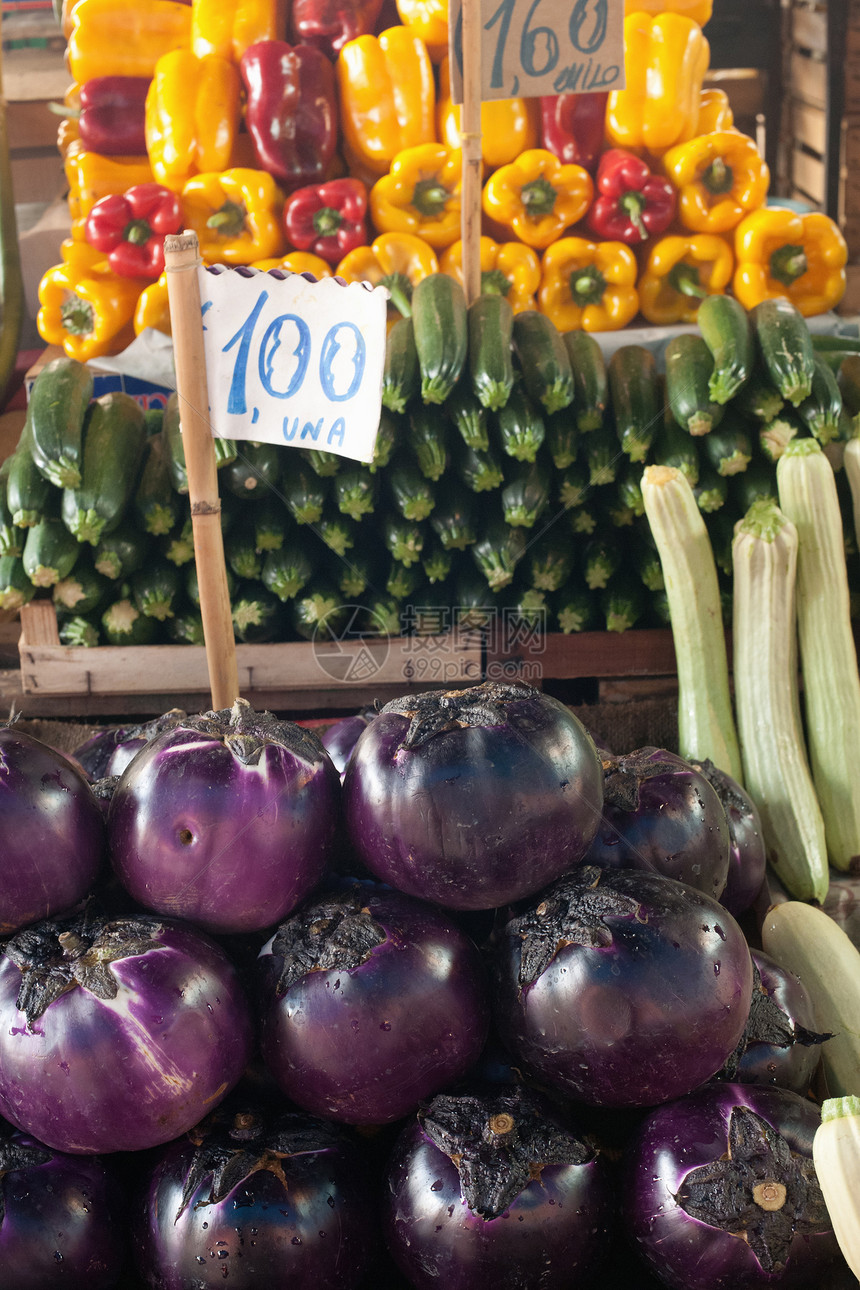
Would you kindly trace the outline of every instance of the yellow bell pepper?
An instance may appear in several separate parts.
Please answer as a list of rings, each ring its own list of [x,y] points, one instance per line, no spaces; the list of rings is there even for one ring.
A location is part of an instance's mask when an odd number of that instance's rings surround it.
[[[422,279],[439,271],[439,263],[434,249],[422,239],[408,232],[381,233],[369,246],[357,248],[347,254],[336,267],[334,274],[349,283],[362,281],[385,286],[391,294],[389,316],[395,309],[407,316],[411,311],[411,290]]]
[[[345,141],[345,153],[377,176],[386,173],[395,157],[406,148],[435,141],[435,85],[432,65],[424,42],[406,26],[389,28],[378,36],[364,35],[346,43],[339,54],[336,65],[341,127]]]
[[[746,216],[735,231],[735,252],[736,264],[732,291],[748,310],[766,298],[787,297],[804,316],[814,316],[832,308],[842,299],[846,284],[847,244],[836,223],[823,213],[814,212],[803,215],[787,209],[768,207]]]
[[[43,276],[38,287],[39,309],[36,322],[39,334],[47,344],[61,346],[68,357],[84,363],[90,359],[119,352],[134,338],[133,315],[146,280],[117,277],[110,269],[106,256],[83,242],[66,239],[61,246],[62,262],[49,268]]]
[[[511,230],[523,243],[542,250],[559,238],[565,230],[584,216],[593,198],[593,182],[590,175],[582,166],[562,163],[549,151],[540,148],[527,150],[513,162],[496,170],[487,181],[483,189],[482,204],[485,214],[499,225]]]
[[[396,0],[396,9],[401,21],[406,27],[423,40],[434,63],[439,63],[447,56],[449,45],[449,7],[448,0]]]
[[[159,58],[172,50],[190,47],[191,11],[188,5],[171,0],[80,0],[73,9],[67,48],[67,61],[73,80],[80,84],[97,77],[108,76],[152,77]]]
[[[731,280],[734,259],[730,243],[720,235],[703,233],[685,236],[668,234],[652,245],[638,283],[641,313],[651,324],[664,325],[694,322],[702,299],[707,295],[723,293]]]
[[[333,276],[333,271],[331,265],[320,257],[309,252],[293,250],[280,257],[272,257],[252,262],[252,267],[265,271],[273,269],[282,269],[292,273],[309,273],[317,279],[327,278]]]
[[[694,137],[698,124],[700,94],[709,59],[709,45],[697,22],[680,14],[663,12],[653,17],[639,10],[624,19],[624,37],[626,84],[623,90],[610,91],[606,115],[606,136],[613,145],[633,149],[643,148],[658,153],[678,143]]]
[[[713,0],[625,0],[625,15],[642,12],[655,16],[667,12],[678,14],[688,17],[703,27],[712,18]]]
[[[611,241],[594,242],[581,237],[565,237],[550,245],[543,254],[541,282],[538,294],[538,309],[551,319],[560,331],[583,330],[589,332],[617,330],[627,325],[638,312],[639,298],[635,285],[638,269],[634,253],[621,242]]]
[[[489,171],[512,162],[523,152],[538,146],[540,131],[540,99],[512,98],[484,101],[481,105],[481,146],[484,165]],[[452,147],[461,148],[461,106],[453,103],[451,97],[449,61],[447,57],[441,63],[439,71],[439,90],[436,113],[438,139]]]
[[[696,130],[696,135],[731,129],[734,123],[733,112],[727,92],[719,87],[702,88],[699,100],[699,109]]]
[[[541,272],[540,260],[535,250],[520,242],[497,243],[489,237],[481,236],[479,243],[479,259],[481,274],[481,292],[487,294],[500,294],[506,296],[515,313],[536,309],[535,295],[540,284]],[[463,242],[459,240],[444,251],[439,260],[439,269],[464,285],[463,264]]]
[[[133,186],[154,180],[148,157],[108,157],[86,150],[78,139],[67,147],[64,159],[65,180],[68,186],[68,200],[72,236],[77,240],[83,240],[86,217],[97,201],[104,197],[123,193]]]
[[[769,187],[769,170],[753,139],[737,131],[727,130],[702,135],[669,149],[663,156],[662,163],[666,175],[678,191],[678,217],[683,227],[698,232],[724,233],[734,229],[744,216],[764,205]]]
[[[246,168],[234,168],[218,173],[208,172],[191,177],[182,190],[181,200],[188,226],[197,233],[201,256],[209,264],[241,265],[282,254],[285,249],[285,239],[280,226],[284,197],[269,172]]]
[[[237,63],[247,48],[258,41],[276,39],[278,34],[278,0],[236,0],[228,4],[221,0],[192,0],[191,11],[190,41],[192,52],[199,58],[214,54]]]
[[[461,220],[461,203],[460,199],[462,160],[460,152],[444,144],[428,143],[403,150],[393,161],[390,172],[375,183],[369,194],[369,209],[372,222],[378,232],[410,232],[437,249],[451,245],[460,236]]]
[[[225,58],[214,54],[199,58],[189,50],[176,50],[159,59],[146,99],[145,126],[147,149],[155,179],[178,193],[193,174],[224,171],[230,162],[239,125],[241,84],[237,68]]]
[[[138,335],[148,327],[172,336],[166,270],[159,278],[144,288],[138,300],[133,317],[134,334]]]

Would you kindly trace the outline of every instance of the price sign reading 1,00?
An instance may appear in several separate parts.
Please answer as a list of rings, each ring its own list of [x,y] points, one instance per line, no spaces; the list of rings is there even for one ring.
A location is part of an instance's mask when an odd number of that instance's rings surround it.
[[[530,97],[571,92],[584,93],[623,87],[623,0],[563,0],[481,0],[482,36],[482,100],[517,96]],[[460,74],[462,67],[462,0],[454,0],[457,10],[454,22],[455,101],[462,101]]]

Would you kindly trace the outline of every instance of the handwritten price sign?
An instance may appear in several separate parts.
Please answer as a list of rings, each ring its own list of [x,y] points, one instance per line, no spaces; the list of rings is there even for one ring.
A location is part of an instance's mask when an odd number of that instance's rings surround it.
[[[624,0],[521,0],[474,0],[481,8],[482,47],[481,52],[481,100],[602,91],[625,87],[623,30]],[[463,28],[461,0],[450,0],[449,19],[452,36],[451,78],[453,102],[462,103]]]
[[[219,437],[320,449],[364,462],[372,461],[381,408],[381,391],[385,349],[387,292],[379,287],[371,290],[359,283],[346,286],[330,278],[313,282],[298,274],[255,273],[218,267],[198,269],[212,433]]]

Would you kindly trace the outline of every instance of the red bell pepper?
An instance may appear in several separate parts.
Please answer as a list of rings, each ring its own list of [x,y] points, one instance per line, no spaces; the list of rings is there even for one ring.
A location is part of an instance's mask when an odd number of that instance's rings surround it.
[[[334,62],[345,43],[362,35],[374,33],[382,6],[382,0],[293,0],[290,13],[290,37],[294,43],[311,45],[317,48]]]
[[[597,196],[587,215],[587,224],[591,231],[604,240],[620,241],[627,245],[638,245],[652,236],[665,232],[674,218],[676,206],[676,191],[668,180],[652,173],[647,163],[634,154],[623,149],[611,149],[602,155],[598,168],[595,183]]]
[[[323,180],[334,154],[337,140],[336,90],[333,65],[320,50],[308,45],[292,45],[282,41],[262,41],[249,46],[241,58],[239,67],[246,94],[246,120],[258,166],[275,177],[288,191]]]
[[[96,202],[85,220],[85,240],[97,250],[105,252],[112,271],[119,276],[156,280],[165,269],[163,242],[165,235],[179,232],[184,224],[178,196],[169,189],[156,183],[144,183],[130,188],[123,194],[109,195]]]
[[[598,162],[604,140],[606,106],[609,92],[595,92],[541,97],[541,146],[551,152],[565,164],[578,164],[593,174]]]
[[[350,251],[367,243],[366,213],[367,209],[367,188],[360,179],[346,177],[298,189],[288,198],[284,210],[284,227],[288,239],[297,250],[310,251],[334,266]]]
[[[80,112],[78,118],[79,135],[85,150],[107,156],[125,155],[138,156],[146,154],[145,127],[145,100],[151,82],[149,77],[104,76],[87,80],[79,90]]]

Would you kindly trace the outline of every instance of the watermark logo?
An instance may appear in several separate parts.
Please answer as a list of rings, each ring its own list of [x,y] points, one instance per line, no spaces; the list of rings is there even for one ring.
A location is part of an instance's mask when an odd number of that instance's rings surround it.
[[[334,609],[319,621],[312,638],[312,646],[316,662],[327,676],[339,683],[354,684],[370,681],[386,664],[390,651],[390,639],[384,622],[380,616],[368,607],[356,604],[347,604]]]

